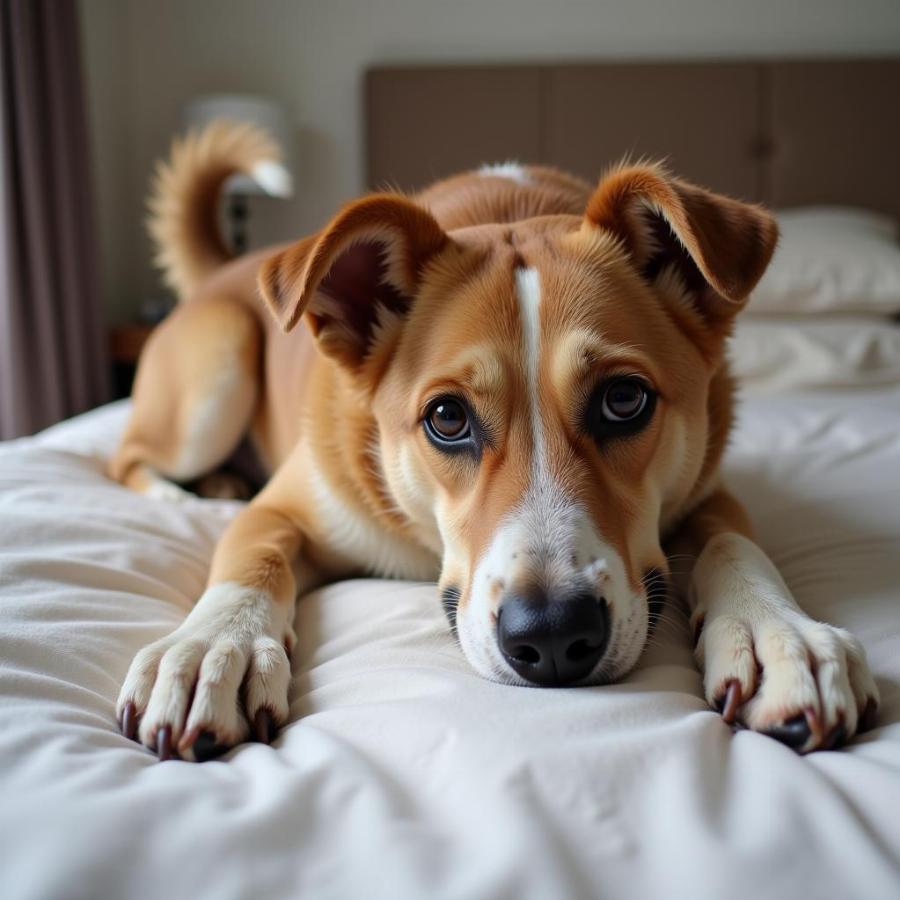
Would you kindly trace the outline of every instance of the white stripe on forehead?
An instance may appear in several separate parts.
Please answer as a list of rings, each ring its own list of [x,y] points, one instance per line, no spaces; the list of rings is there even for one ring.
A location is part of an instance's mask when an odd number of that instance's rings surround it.
[[[546,549],[562,545],[571,539],[576,513],[575,505],[566,497],[549,469],[544,421],[541,412],[539,396],[541,337],[540,318],[541,290],[539,274],[536,269],[522,267],[515,270],[516,286],[523,332],[523,359],[526,375],[526,401],[529,406],[532,437],[531,480],[517,511],[518,525],[528,537],[524,539],[527,543]]]
[[[526,373],[527,399],[530,405],[534,451],[533,468],[536,474],[544,471],[546,460],[546,450],[538,397],[539,390],[540,338],[540,306],[541,296],[539,275],[535,268],[517,268],[515,272],[517,295],[519,303],[523,335],[523,350]]]

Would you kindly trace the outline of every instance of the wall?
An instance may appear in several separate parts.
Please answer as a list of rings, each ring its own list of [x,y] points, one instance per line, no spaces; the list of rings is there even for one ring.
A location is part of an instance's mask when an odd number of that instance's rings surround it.
[[[185,101],[201,93],[231,91],[264,94],[283,102],[296,124],[297,193],[286,203],[263,199],[254,204],[251,226],[255,244],[301,235],[316,228],[341,202],[362,189],[361,74],[368,64],[382,62],[548,59],[734,57],[840,55],[871,56],[900,54],[900,2],[894,0],[552,0],[81,0],[100,205],[107,307],[113,320],[128,319],[144,296],[160,292],[143,231],[143,200],[154,158],[165,152]]]

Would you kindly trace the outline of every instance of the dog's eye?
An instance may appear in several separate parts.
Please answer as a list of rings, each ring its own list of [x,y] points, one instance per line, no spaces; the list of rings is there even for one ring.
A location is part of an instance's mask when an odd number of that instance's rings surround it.
[[[468,440],[471,434],[471,427],[467,411],[462,402],[452,397],[441,397],[431,403],[426,412],[424,421],[427,434],[436,443],[440,446],[457,443]]]
[[[584,430],[599,442],[618,437],[623,437],[637,433],[650,421],[654,411],[656,394],[641,378],[630,376],[613,378],[599,385],[592,395],[585,411]]]
[[[643,383],[634,378],[622,378],[609,383],[603,392],[601,408],[602,415],[610,422],[625,422],[635,419],[642,413],[648,401],[648,392]]]

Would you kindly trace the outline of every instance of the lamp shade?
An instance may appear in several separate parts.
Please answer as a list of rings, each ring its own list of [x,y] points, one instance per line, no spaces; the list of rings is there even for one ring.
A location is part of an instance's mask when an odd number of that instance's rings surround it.
[[[182,119],[185,129],[201,129],[216,119],[229,119],[235,121],[251,123],[265,129],[281,148],[283,165],[289,171],[292,146],[288,119],[282,107],[266,98],[250,95],[229,94],[201,96],[185,106]],[[228,180],[223,188],[227,194],[271,194],[254,179],[239,173]],[[279,192],[281,196],[290,196],[290,188],[285,192]]]

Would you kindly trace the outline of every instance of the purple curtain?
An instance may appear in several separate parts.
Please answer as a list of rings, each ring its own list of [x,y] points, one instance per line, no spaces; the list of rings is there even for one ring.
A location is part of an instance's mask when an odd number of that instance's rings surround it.
[[[3,151],[0,179],[0,439],[26,434],[108,399],[108,356],[98,280],[96,233],[93,216],[86,113],[81,68],[76,0],[0,0],[0,135]]]

